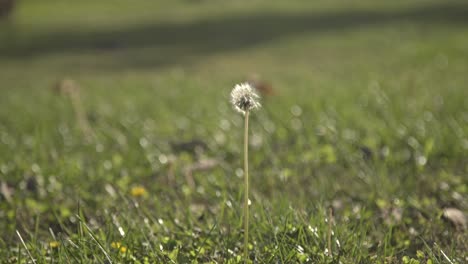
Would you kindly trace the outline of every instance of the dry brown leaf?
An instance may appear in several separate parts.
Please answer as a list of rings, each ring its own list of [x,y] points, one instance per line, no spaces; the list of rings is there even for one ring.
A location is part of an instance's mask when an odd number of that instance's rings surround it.
[[[13,189],[9,187],[6,183],[2,181],[0,184],[0,194],[2,194],[2,195],[8,203],[11,203],[12,201]]]
[[[463,230],[467,228],[467,220],[465,215],[461,210],[454,208],[447,208],[443,209],[443,217],[449,221],[458,229],[459,229]]]
[[[257,91],[259,91],[262,96],[271,96],[275,95],[275,91],[270,83],[266,81],[261,79],[259,75],[255,73],[252,73],[247,80],[247,82],[251,84]]]

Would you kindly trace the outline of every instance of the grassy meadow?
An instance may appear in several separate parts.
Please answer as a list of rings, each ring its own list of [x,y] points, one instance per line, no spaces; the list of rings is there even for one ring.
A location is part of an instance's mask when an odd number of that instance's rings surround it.
[[[250,115],[250,260],[254,263],[468,263],[468,236],[466,215],[468,208],[468,3],[464,1],[277,1],[255,0],[251,1],[179,0],[171,1],[119,0],[105,1],[21,0],[11,16],[0,21],[0,263],[243,263],[243,243],[242,205],[243,199],[242,159],[243,119],[229,104],[229,93],[235,84],[256,76],[270,89],[263,92],[262,108]],[[327,239],[330,220],[332,230],[330,255]],[[64,91],[64,83],[73,84],[74,92]]]

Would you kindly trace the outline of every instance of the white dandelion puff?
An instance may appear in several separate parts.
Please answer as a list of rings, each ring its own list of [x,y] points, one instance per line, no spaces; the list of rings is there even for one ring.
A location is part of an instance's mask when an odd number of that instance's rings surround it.
[[[255,92],[253,87],[248,83],[236,84],[231,93],[231,102],[236,110],[243,114],[247,112],[261,107],[261,105],[258,101],[260,97]]]

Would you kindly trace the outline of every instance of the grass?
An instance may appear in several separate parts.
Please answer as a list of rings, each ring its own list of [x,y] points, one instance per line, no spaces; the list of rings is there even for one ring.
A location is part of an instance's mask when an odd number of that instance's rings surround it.
[[[148,1],[81,1],[71,4],[61,0],[21,1],[13,17],[0,25],[0,180],[3,185],[0,198],[0,259],[7,263],[60,263],[242,263],[242,135],[243,119],[229,106],[228,95],[233,85],[255,72],[272,84],[276,94],[263,99],[263,108],[251,117],[251,196],[250,257],[257,263],[428,263],[465,263],[468,256],[467,232],[441,217],[443,208],[452,207],[468,211],[468,88],[468,33],[467,4],[461,1],[397,1],[391,2],[355,1],[172,1],[168,3]],[[69,100],[53,92],[53,86],[62,78],[71,78],[81,85],[81,97],[96,139],[86,144]],[[194,187],[187,180],[185,172],[200,160],[217,159],[218,167],[193,172]],[[202,139],[206,147],[200,155],[174,147],[182,142]],[[333,207],[332,257],[327,256],[328,208]]]

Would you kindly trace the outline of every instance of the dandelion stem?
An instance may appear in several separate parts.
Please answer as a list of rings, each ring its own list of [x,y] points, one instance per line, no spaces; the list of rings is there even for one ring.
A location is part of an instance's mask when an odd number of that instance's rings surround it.
[[[245,111],[244,142],[244,263],[248,263],[248,252],[249,222],[249,182],[248,159],[248,127],[249,115],[249,111]]]
[[[328,252],[329,256],[333,256],[332,251],[331,239],[332,233],[332,209],[330,206],[328,213],[328,233],[327,237],[328,243]]]
[[[73,109],[75,113],[77,121],[79,127],[82,131],[85,137],[86,141],[90,141],[94,134],[89,123],[84,109],[79,90],[75,89],[71,90],[70,89],[69,95]]]
[[[248,83],[243,83],[235,86],[231,93],[231,102],[236,110],[244,115],[244,119],[245,123],[244,128],[244,264],[249,262],[248,254],[249,222],[249,183],[248,160],[248,130],[249,112],[262,106],[258,101],[259,96],[254,92],[254,88]]]

